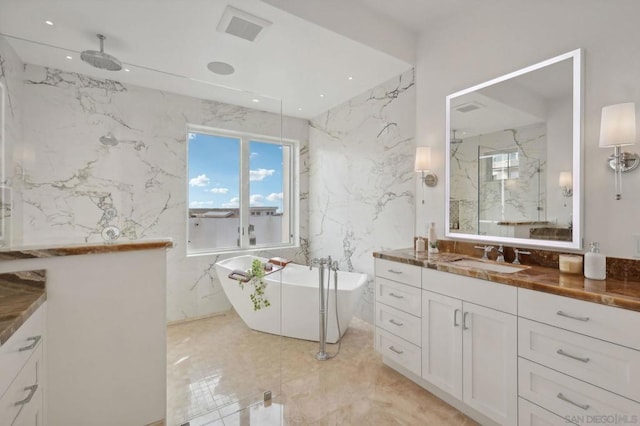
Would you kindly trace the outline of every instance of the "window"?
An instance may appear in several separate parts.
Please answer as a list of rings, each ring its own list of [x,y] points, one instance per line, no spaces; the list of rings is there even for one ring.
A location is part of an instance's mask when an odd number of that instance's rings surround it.
[[[296,245],[298,241],[298,198],[297,169],[299,150],[298,141],[286,141],[268,137],[193,126],[188,126],[188,254],[194,254],[259,248],[261,249]]]
[[[490,180],[500,180],[517,179],[519,176],[519,155],[517,149],[507,150],[487,154],[480,156],[480,160],[488,159],[491,162],[486,164],[489,168],[489,172],[491,177]]]

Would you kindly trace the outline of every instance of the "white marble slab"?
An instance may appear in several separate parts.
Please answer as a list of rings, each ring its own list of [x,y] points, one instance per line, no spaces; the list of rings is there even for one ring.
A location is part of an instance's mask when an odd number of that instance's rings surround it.
[[[309,148],[310,154],[310,247],[312,257],[330,256],[339,260],[341,269],[366,273],[370,278],[358,310],[358,316],[373,322],[373,284],[374,274],[372,252],[376,250],[411,246],[414,233],[415,195],[415,174],[413,170],[415,147],[415,84],[412,70],[312,119]]]

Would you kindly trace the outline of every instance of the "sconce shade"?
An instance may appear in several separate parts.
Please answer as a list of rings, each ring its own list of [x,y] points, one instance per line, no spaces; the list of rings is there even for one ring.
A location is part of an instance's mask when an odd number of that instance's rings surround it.
[[[610,147],[632,145],[636,143],[636,126],[635,103],[631,102],[629,103],[624,103],[607,106],[602,108],[599,147]]]
[[[414,169],[416,172],[427,171],[430,169],[431,151],[431,147],[425,147],[421,146],[416,148],[415,163],[415,167]]]
[[[569,188],[572,187],[572,177],[571,172],[561,172],[559,175],[559,186],[561,187],[565,187]]]

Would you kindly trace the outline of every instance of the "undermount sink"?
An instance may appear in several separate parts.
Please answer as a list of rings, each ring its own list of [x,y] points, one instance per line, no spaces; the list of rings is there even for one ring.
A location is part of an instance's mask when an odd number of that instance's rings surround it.
[[[526,267],[520,266],[515,266],[503,264],[492,263],[469,259],[460,259],[451,263],[455,264],[453,265],[485,270],[493,272],[502,273],[513,273],[521,271],[527,268]]]

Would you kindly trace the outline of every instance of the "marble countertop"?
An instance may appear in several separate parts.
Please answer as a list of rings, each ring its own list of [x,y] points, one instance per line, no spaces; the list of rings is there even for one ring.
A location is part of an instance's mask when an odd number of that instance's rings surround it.
[[[525,269],[512,273],[501,273],[457,265],[454,261],[466,258],[476,260],[481,259],[454,253],[445,253],[428,255],[424,253],[417,253],[411,248],[379,252],[374,252],[373,257],[451,273],[482,279],[513,286],[549,293],[640,312],[640,282],[620,279],[590,280],[581,275],[561,273],[558,269],[534,265],[520,265]],[[486,261],[498,265],[510,265],[512,264]]]
[[[46,258],[64,256],[119,252],[154,249],[161,248],[169,248],[173,247],[173,243],[171,239],[160,239],[156,240],[145,240],[121,242],[109,243],[97,243],[39,246],[8,247],[0,249],[0,260],[12,260],[38,258]]]
[[[46,293],[45,289],[46,281],[46,271],[42,270],[1,273],[0,276],[0,346],[2,346],[26,321],[46,299]]]

